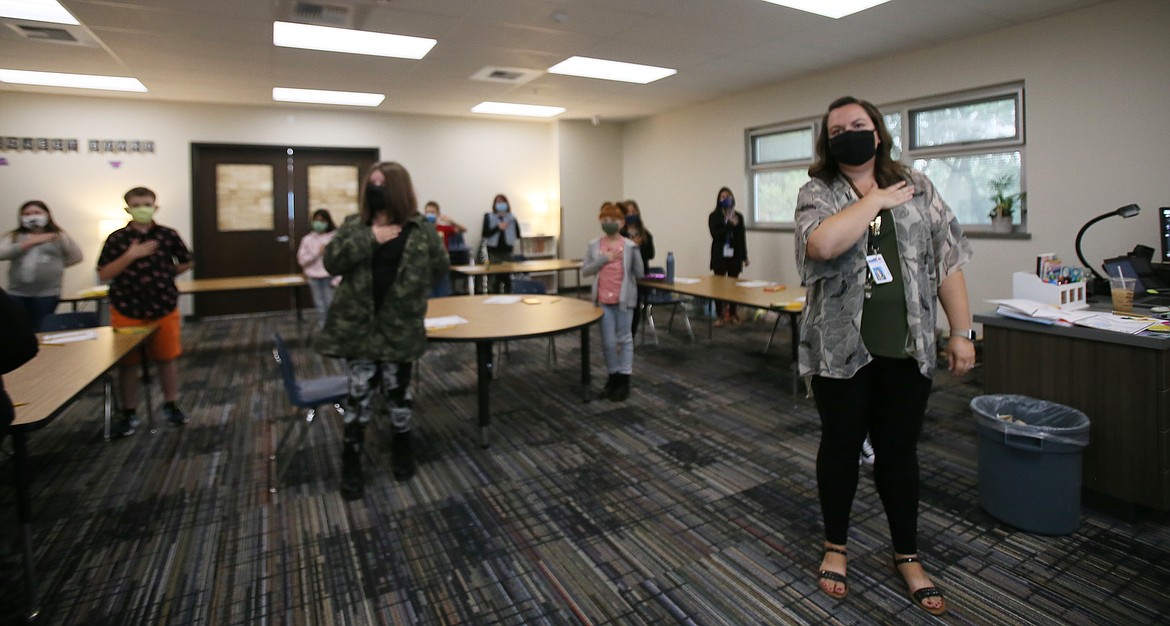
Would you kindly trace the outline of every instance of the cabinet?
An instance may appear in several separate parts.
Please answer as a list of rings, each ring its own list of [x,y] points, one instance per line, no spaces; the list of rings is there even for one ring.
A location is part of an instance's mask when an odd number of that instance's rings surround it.
[[[984,389],[988,394],[1017,393],[1077,408],[1090,419],[1090,439],[1083,456],[1083,489],[1123,502],[1164,512],[1170,508],[1170,341],[1084,328],[1064,328],[1004,319],[994,315],[977,315],[974,320],[984,324]]]
[[[551,235],[520,237],[519,254],[528,260],[552,259],[557,258],[557,246],[556,237]],[[558,271],[542,271],[525,274],[526,278],[543,283],[548,293],[556,293],[558,286]]]

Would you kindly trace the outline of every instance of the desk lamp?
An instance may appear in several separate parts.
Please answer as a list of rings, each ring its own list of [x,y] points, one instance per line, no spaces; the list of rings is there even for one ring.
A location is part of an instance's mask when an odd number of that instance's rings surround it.
[[[1084,267],[1088,268],[1092,275],[1087,286],[1089,294],[1109,294],[1108,281],[1097,272],[1086,260],[1082,252],[1081,243],[1083,236],[1089,227],[1102,220],[1118,215],[1124,218],[1128,218],[1138,215],[1140,208],[1137,204],[1130,204],[1091,219],[1080,228],[1075,240],[1075,250],[1078,258]]]

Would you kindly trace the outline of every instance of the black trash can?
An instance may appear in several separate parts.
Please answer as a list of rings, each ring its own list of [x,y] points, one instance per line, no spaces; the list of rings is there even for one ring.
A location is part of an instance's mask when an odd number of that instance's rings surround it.
[[[978,489],[980,506],[993,517],[1022,530],[1043,535],[1065,535],[1074,532],[1080,524],[1080,500],[1082,481],[1082,451],[1089,441],[1090,422],[1085,414],[1073,408],[1020,395],[984,395],[970,401],[979,431],[978,458]]]

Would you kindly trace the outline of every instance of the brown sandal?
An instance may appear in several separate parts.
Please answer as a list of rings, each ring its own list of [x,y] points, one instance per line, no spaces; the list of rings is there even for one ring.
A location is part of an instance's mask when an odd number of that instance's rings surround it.
[[[909,593],[909,595],[915,605],[934,616],[940,616],[946,613],[947,609],[947,603],[941,591],[936,586],[928,586]],[[919,557],[894,557],[893,561],[894,569],[897,574],[901,575],[900,566],[910,563],[919,562]],[[927,599],[934,597],[940,598],[941,604],[938,608],[932,608],[923,603]],[[906,581],[904,575],[902,580]]]
[[[820,570],[818,574],[818,587],[825,593],[831,597],[837,599],[843,599],[848,593],[848,583],[845,575],[828,570]],[[845,587],[843,591],[839,592],[834,592],[827,589],[819,583],[820,580],[825,580],[842,583]],[[831,546],[825,546],[825,552],[831,552],[847,556],[846,550]]]

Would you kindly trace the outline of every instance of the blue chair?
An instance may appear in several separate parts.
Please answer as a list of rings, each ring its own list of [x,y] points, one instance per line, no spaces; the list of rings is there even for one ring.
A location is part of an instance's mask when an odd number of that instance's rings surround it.
[[[284,340],[278,333],[273,332],[273,356],[279,367],[284,387],[289,400],[294,407],[307,410],[294,449],[300,448],[315,418],[317,410],[320,406],[332,404],[339,414],[345,415],[340,403],[348,394],[348,384],[347,377],[343,375],[331,376],[305,380],[298,380]],[[291,451],[281,462],[274,480],[270,485],[269,491],[275,494],[277,485],[281,482],[290,465],[293,455]],[[270,458],[271,462],[284,453],[286,443],[296,427],[294,423],[284,434]]]
[[[672,329],[675,313],[679,307],[683,312],[683,318],[690,340],[694,342],[694,335],[689,319],[689,303],[672,292],[650,288],[646,294],[642,306],[642,313],[645,325],[653,335],[654,344],[658,346],[658,336],[653,313],[654,307],[672,307],[671,319],[668,323],[668,333]],[[664,268],[658,267],[649,267],[648,274],[665,274]],[[647,333],[644,331],[642,335],[642,342],[645,343]]]
[[[78,311],[52,314],[42,319],[40,332],[52,332],[90,328],[94,328],[100,325],[97,313],[86,311]]]

